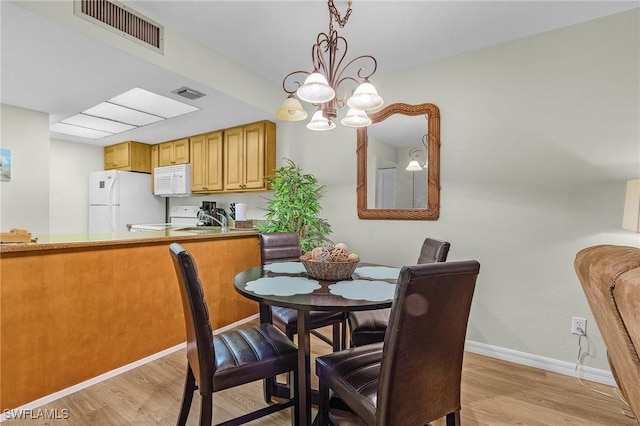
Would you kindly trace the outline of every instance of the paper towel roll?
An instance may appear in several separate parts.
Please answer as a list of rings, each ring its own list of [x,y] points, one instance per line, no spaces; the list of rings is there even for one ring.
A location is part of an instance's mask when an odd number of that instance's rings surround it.
[[[236,203],[235,206],[235,220],[238,221],[242,221],[247,220],[246,213],[246,204],[244,203]]]

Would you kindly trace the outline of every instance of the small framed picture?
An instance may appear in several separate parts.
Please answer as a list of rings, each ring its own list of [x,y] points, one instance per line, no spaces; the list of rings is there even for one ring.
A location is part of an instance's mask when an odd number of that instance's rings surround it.
[[[0,181],[11,181],[11,150],[5,149],[0,149]]]

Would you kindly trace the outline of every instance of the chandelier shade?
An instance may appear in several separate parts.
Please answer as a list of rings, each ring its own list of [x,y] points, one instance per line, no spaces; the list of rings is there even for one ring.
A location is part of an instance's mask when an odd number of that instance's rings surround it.
[[[358,86],[351,97],[347,101],[348,106],[360,110],[369,110],[378,108],[383,105],[383,99],[378,94],[374,86],[370,82],[366,81]]]
[[[350,127],[364,127],[370,125],[372,121],[368,116],[365,111],[355,108],[351,108],[348,112],[346,116],[341,120],[341,124]]]
[[[411,160],[406,168],[407,171],[419,171],[423,170],[423,167],[419,164],[417,160]]]
[[[334,129],[336,126],[334,122],[329,120],[323,116],[323,110],[319,110],[314,113],[311,120],[306,127],[311,130],[319,131],[323,131],[330,130]]]
[[[427,133],[422,138],[422,143],[425,148],[424,152],[421,148],[411,148],[409,151],[409,156],[411,159],[405,170],[410,171],[421,171],[427,168],[428,158],[427,154],[428,150],[427,145]],[[424,164],[422,164],[418,161],[420,157],[424,157]]]
[[[283,89],[290,96],[276,113],[277,117],[287,121],[297,121],[306,118],[293,102],[298,99],[310,103],[319,108],[306,127],[312,130],[329,130],[335,128],[334,120],[341,109],[348,105],[352,110],[340,121],[343,125],[351,127],[362,127],[370,125],[371,120],[365,111],[382,107],[383,101],[368,78],[375,74],[377,67],[377,60],[372,55],[361,55],[349,61],[345,60],[349,44],[333,27],[334,18],[342,29],[352,12],[350,0],[347,1],[347,10],[344,16],[340,15],[332,0],[328,0],[329,16],[329,33],[319,33],[315,43],[312,47],[312,59],[313,71],[295,71],[288,74],[283,81]],[[352,86],[352,93],[348,100],[346,95],[338,95],[339,89],[343,84]]]
[[[287,98],[276,112],[276,117],[285,121],[299,121],[303,120],[308,117],[308,113],[304,109],[298,100],[295,95],[291,94]]]
[[[335,97],[335,93],[334,89],[330,87],[325,77],[317,71],[315,71],[309,75],[302,86],[296,92],[297,96],[304,101],[315,104],[319,104],[327,102],[331,100]]]

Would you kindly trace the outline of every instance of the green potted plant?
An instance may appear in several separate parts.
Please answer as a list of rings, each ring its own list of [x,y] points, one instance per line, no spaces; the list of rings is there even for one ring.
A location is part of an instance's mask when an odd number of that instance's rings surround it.
[[[324,195],[325,186],[319,184],[316,178],[311,174],[306,174],[289,159],[286,159],[286,164],[277,169],[274,176],[265,179],[273,191],[273,197],[268,202],[265,217],[266,221],[257,225],[257,229],[262,233],[283,232],[295,232],[299,234],[301,248],[304,253],[314,248],[331,242],[326,236],[332,232],[330,224],[318,215],[321,209],[319,199]]]

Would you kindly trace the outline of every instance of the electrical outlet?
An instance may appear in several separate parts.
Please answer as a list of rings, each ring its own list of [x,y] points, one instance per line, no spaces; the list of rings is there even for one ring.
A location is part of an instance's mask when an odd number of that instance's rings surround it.
[[[571,333],[577,335],[586,336],[586,330],[587,322],[585,318],[576,317],[572,317],[571,329]]]

